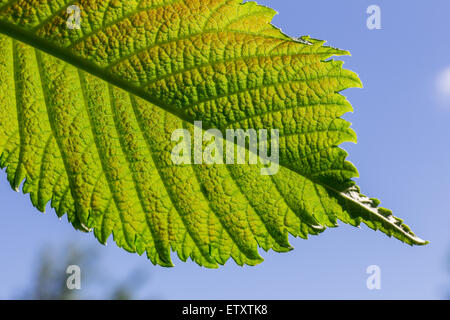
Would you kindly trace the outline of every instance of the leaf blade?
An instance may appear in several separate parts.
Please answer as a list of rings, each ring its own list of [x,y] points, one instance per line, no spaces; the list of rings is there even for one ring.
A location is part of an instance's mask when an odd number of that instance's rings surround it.
[[[387,210],[378,207],[378,203],[361,195],[351,179],[358,175],[356,168],[345,160],[348,154],[337,146],[343,142],[357,140],[349,123],[339,117],[353,108],[339,92],[348,88],[362,86],[357,74],[342,68],[342,61],[327,60],[334,55],[347,55],[346,51],[323,46],[324,42],[307,37],[297,40],[289,38],[270,24],[275,11],[252,3],[243,4],[239,1],[211,1],[205,6],[194,0],[148,2],[115,2],[113,7],[100,8],[101,1],[82,2],[84,17],[90,22],[79,31],[66,29],[64,7],[50,6],[38,16],[33,16],[29,1],[11,2],[0,8],[0,32],[12,38],[1,36],[0,74],[8,80],[0,86],[0,99],[7,106],[0,114],[0,137],[7,142],[1,151],[0,165],[7,168],[8,179],[16,189],[26,177],[23,192],[30,193],[33,205],[42,210],[50,199],[59,216],[68,213],[68,219],[79,229],[92,229],[103,244],[112,232],[118,245],[130,252],[146,253],[153,263],[172,267],[170,252],[175,250],[183,261],[190,257],[202,266],[213,267],[225,263],[230,256],[239,264],[254,265],[262,261],[257,247],[284,252],[292,249],[288,241],[288,233],[306,238],[336,225],[337,219],[356,226],[363,223],[410,244],[426,244]],[[173,144],[169,143],[171,131],[180,128],[192,129],[192,122],[201,119],[206,129],[274,129],[280,129],[280,174],[262,179],[256,166],[208,166],[176,167],[168,161]],[[18,60],[13,48],[24,52],[25,61]],[[46,114],[37,123],[31,115],[38,110],[37,114]],[[14,66],[20,66],[14,73],[15,79],[6,77]],[[19,111],[20,118],[14,118],[16,105],[29,113]],[[16,90],[10,92],[12,82]]]

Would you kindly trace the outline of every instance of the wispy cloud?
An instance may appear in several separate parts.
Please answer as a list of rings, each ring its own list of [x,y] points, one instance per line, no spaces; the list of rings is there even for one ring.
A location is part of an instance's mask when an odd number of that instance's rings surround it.
[[[450,66],[449,66],[440,73],[437,78],[436,84],[437,90],[439,97],[442,101],[447,103],[450,104]]]

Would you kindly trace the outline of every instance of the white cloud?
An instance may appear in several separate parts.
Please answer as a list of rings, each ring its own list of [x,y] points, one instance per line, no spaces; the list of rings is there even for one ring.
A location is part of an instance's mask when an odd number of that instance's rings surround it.
[[[437,86],[438,92],[442,97],[446,99],[450,99],[450,67],[448,67],[443,71],[442,71],[437,80]]]

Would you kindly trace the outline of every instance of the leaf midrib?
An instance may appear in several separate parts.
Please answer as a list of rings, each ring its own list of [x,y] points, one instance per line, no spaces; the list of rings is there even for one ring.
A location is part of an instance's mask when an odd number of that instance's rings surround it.
[[[0,32],[10,37],[23,42],[50,55],[60,59],[101,79],[124,90],[145,100],[187,122],[193,124],[193,121],[177,109],[167,105],[160,100],[151,96],[144,91],[137,88],[128,82],[121,79],[107,72],[103,69],[93,63],[69,53],[63,48],[57,46],[45,39],[37,38],[30,32],[22,28],[17,27],[10,23],[0,20]],[[303,173],[297,172],[314,183],[318,183],[312,178]]]
[[[27,44],[50,55],[60,59],[63,61],[89,73],[111,84],[145,100],[187,122],[192,124],[192,120],[178,110],[160,100],[137,88],[130,83],[108,72],[97,65],[91,62],[76,56],[67,51],[66,48],[59,47],[47,40],[42,38],[38,38],[31,32],[6,21],[0,20],[0,32],[12,38]],[[362,208],[378,218],[384,221],[415,243],[422,244],[426,242],[406,232],[400,227],[390,221],[385,217],[366,206],[355,199],[336,189],[331,186],[316,180],[307,174],[295,170],[295,172],[314,183],[322,186],[336,193],[340,196],[355,203]],[[293,170],[281,163],[281,165],[289,170]],[[250,33],[241,32],[245,34],[252,34]]]

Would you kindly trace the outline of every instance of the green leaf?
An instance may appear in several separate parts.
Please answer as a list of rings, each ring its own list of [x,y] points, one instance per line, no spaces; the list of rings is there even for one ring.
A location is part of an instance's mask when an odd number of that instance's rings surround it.
[[[357,74],[342,68],[342,62],[329,59],[349,52],[325,46],[323,42],[307,37],[292,39],[270,24],[275,11],[252,2],[243,4],[238,0],[146,0],[136,1],[0,0],[0,166],[5,168],[12,187],[18,190],[23,181],[23,193],[29,193],[34,206],[43,212],[49,200],[59,217],[66,215],[74,227],[81,230],[92,230],[101,243],[105,243],[112,233],[116,244],[129,252],[145,253],[154,264],[172,267],[171,252],[176,252],[181,260],[191,259],[202,266],[216,267],[232,257],[239,265],[254,265],[262,261],[258,248],[283,252],[291,250],[287,235],[305,238],[336,226],[338,220],[356,226],[362,223],[412,245],[426,244],[388,210],[378,207],[379,201],[362,196],[352,179],[358,175],[355,167],[345,160],[348,154],[337,146],[346,141],[356,142],[356,135],[341,116],[353,108],[339,92],[350,87],[362,87]],[[225,135],[226,129],[278,129],[280,136],[279,172],[274,175],[261,175],[262,165],[175,165],[171,159],[171,153],[176,143],[170,139],[174,130],[184,128],[194,133],[194,121],[202,121],[203,130],[217,128]],[[75,5],[81,9],[80,29],[69,29],[67,7]]]

